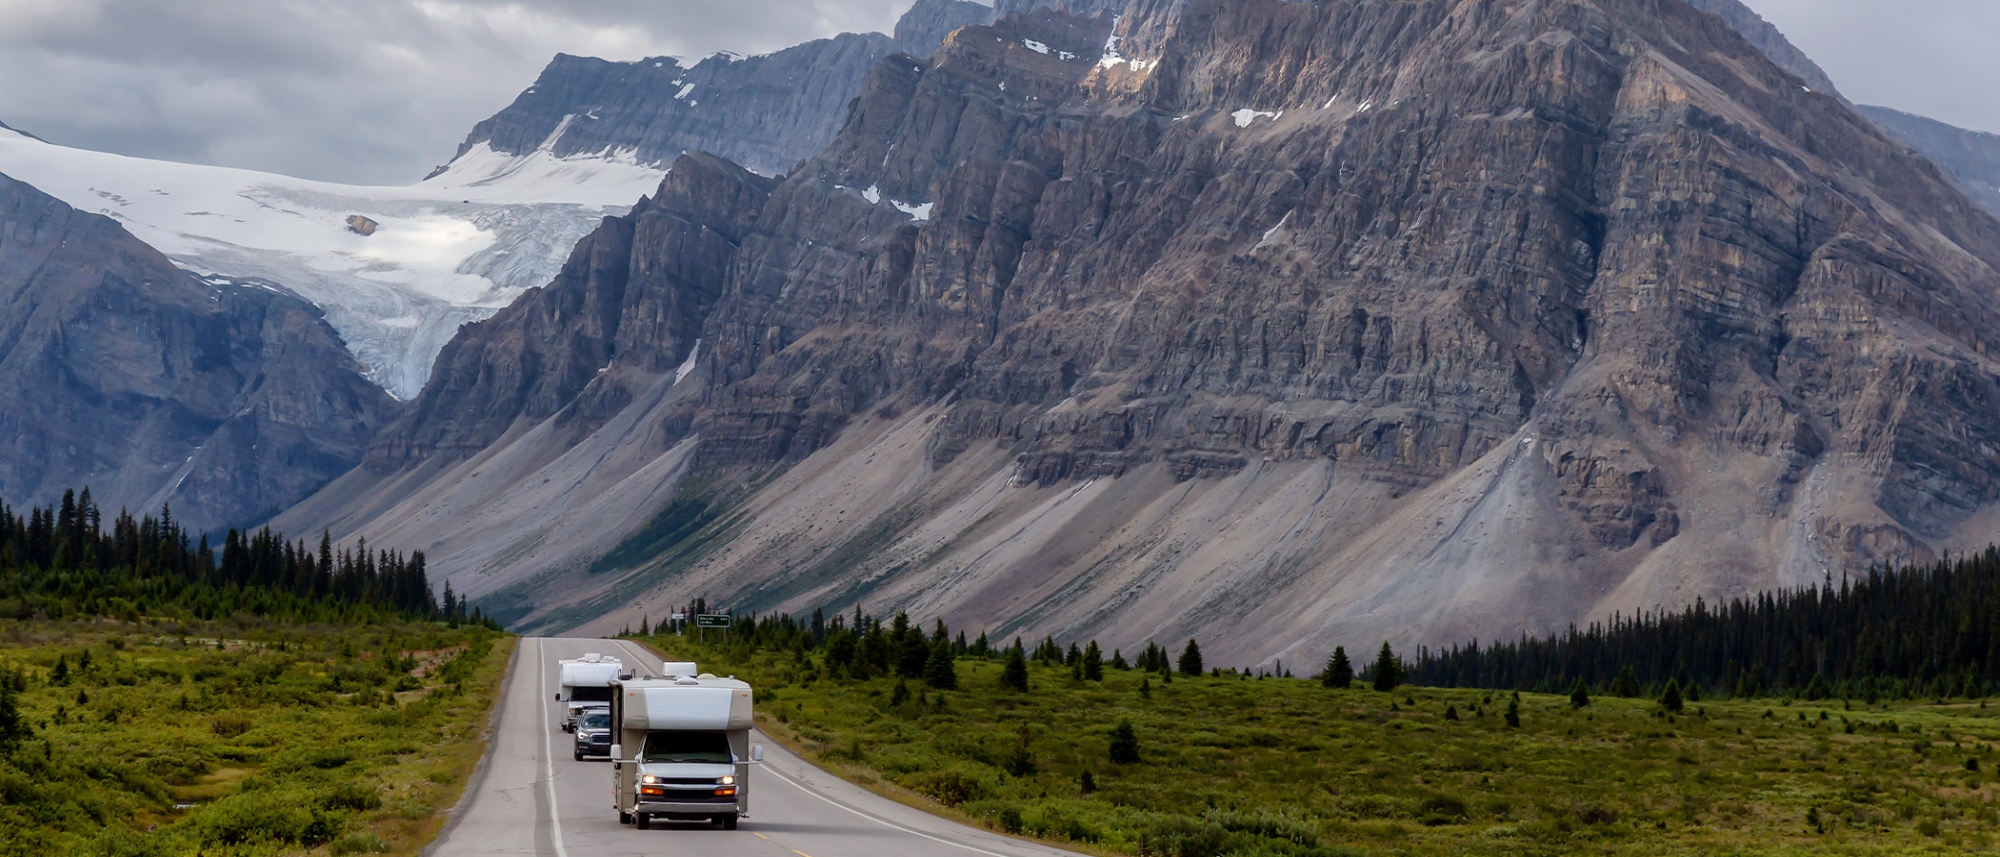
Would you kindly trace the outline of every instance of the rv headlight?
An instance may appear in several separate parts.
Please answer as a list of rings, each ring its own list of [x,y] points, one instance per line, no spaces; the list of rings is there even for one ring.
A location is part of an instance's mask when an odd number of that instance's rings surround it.
[[[733,775],[724,775],[718,779],[718,783],[722,785],[732,785],[735,783],[735,779]]]
[[[641,777],[641,782],[649,784],[658,783],[658,778],[654,775],[648,774]]]

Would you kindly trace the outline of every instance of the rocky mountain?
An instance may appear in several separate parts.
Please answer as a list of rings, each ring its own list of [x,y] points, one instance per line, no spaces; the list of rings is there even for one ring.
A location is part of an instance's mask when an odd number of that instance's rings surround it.
[[[182,271],[108,217],[81,212],[19,181],[0,174],[0,436],[7,440],[0,462],[0,496],[12,503],[48,503],[70,488],[89,486],[102,507],[154,512],[167,503],[181,522],[198,531],[263,519],[294,504],[356,464],[376,430],[395,412],[393,401],[369,381],[313,305],[270,284],[199,278]]]
[[[1164,27],[1135,4],[1115,16],[1029,11],[956,32],[933,57],[879,62],[833,142],[778,182],[692,155],[630,216],[607,220],[553,283],[460,335],[421,397],[372,447],[366,464],[286,515],[289,530],[326,526],[426,548],[455,585],[529,627],[612,627],[698,594],[745,609],[902,608],[1008,634],[1094,636],[1113,646],[1196,635],[1222,662],[1315,659],[1336,643],[1436,643],[1554,628],[1588,618],[1799,585],[1987,543],[2000,531],[2000,367],[1988,357],[2000,283],[2000,225],[1932,164],[1766,55],[1723,20],[1675,0],[1490,3],[1479,0],[1197,0]]]
[[[1859,110],[1877,124],[1918,150],[1954,176],[1966,193],[2000,217],[2000,135],[1967,130],[1924,117],[1884,107],[1860,106]]]
[[[457,154],[462,158],[483,146],[500,153],[521,154],[544,148],[564,158],[627,151],[640,163],[666,165],[685,151],[711,151],[769,176],[784,173],[825,146],[840,126],[847,105],[877,61],[897,52],[927,57],[950,31],[967,24],[987,22],[993,13],[991,7],[963,0],[920,0],[900,21],[895,35],[846,33],[753,58],[721,53],[687,66],[673,57],[656,57],[628,63],[558,54],[531,87],[501,112],[475,126]]]

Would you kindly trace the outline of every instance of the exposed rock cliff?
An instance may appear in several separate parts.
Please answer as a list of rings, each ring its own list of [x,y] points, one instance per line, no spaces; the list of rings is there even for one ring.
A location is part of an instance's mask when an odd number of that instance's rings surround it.
[[[537,408],[496,393],[414,415],[374,452],[383,466],[345,480],[298,514],[413,542],[434,538],[441,567],[531,624],[616,623],[694,593],[746,608],[901,607],[1001,630],[1132,642],[1198,635],[1224,660],[1316,657],[1337,642],[1438,642],[1556,627],[1591,616],[1820,581],[1878,562],[1914,560],[2000,534],[2000,369],[1988,357],[2000,295],[2000,226],[1928,162],[1772,62],[1722,21],[1678,1],[1199,0],[1136,62],[1104,62],[1145,21],[1036,12],[957,32],[932,59],[880,63],[832,145],[771,188],[731,180],[759,209],[676,210],[675,235],[720,232],[734,258],[642,290],[675,307],[713,306],[699,324],[701,347],[658,334],[632,358],[592,344],[561,356],[569,381]],[[637,280],[614,269],[653,252],[611,223],[578,255],[566,314],[596,344],[616,335],[591,313],[629,304]],[[640,539],[654,561],[587,571],[603,550],[541,520],[606,512],[598,496],[651,500],[627,521],[659,509],[663,482],[683,495]],[[490,347],[433,388],[528,377],[549,361],[537,347]],[[478,494],[518,491],[543,518],[506,539],[495,512],[465,506]],[[494,422],[462,446],[436,420],[471,409]]]
[[[369,438],[394,406],[385,393],[367,381],[319,312],[304,301],[263,284],[199,280],[179,270],[108,217],[82,213],[12,178],[0,176],[0,436],[7,440],[0,462],[0,496],[14,503],[49,502],[66,489],[89,485],[103,507],[153,511],[169,502],[179,520],[197,530],[255,522],[294,504],[358,462]]]
[[[461,157],[481,142],[502,153],[525,154],[545,148],[559,157],[623,151],[640,162],[665,165],[686,151],[711,151],[767,175],[783,173],[825,146],[839,127],[847,105],[871,69],[882,58],[898,52],[927,56],[952,29],[990,20],[991,8],[962,0],[922,0],[903,17],[895,36],[847,33],[752,58],[720,53],[687,67],[671,56],[624,63],[558,54],[532,86],[504,110],[475,126],[457,154]]]
[[[1807,85],[1820,92],[1838,95],[1838,90],[1817,63],[1789,41],[1780,30],[1738,0],[1685,0],[1693,7],[1720,17],[1776,65],[1798,77]]]

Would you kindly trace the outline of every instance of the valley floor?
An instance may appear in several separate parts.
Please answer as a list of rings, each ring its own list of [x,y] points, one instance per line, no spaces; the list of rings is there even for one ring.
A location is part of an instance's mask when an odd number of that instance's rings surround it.
[[[10,683],[19,727],[0,733],[0,856],[70,853],[119,855],[353,853],[415,854],[434,834],[482,755],[482,728],[513,646],[511,639],[487,630],[431,624],[302,627],[247,620],[208,623],[144,620],[0,621],[0,680]]]
[[[751,681],[763,731],[832,770],[906,802],[972,823],[1097,853],[1154,855],[1519,854],[1899,854],[1991,849],[1996,842],[2000,713],[1982,701],[1932,704],[1755,699],[1690,701],[1677,716],[1646,699],[1597,698],[1579,711],[1566,696],[1520,695],[1518,728],[1505,722],[1512,694],[1477,690],[1331,690],[1314,681],[1238,676],[1172,677],[1106,668],[1102,682],[1077,679],[1066,666],[1031,666],[1031,692],[1002,691],[1000,661],[961,656],[955,664],[960,690],[935,690],[914,678],[833,679],[817,651],[752,651],[668,636],[649,638],[670,656]],[[1116,765],[1107,758],[1113,731],[1122,720],[1133,724],[1141,761]]]

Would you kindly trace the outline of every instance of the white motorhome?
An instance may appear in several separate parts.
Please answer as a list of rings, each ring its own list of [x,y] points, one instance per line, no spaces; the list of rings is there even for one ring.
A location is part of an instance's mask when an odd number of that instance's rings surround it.
[[[709,821],[732,831],[749,809],[749,766],[763,761],[763,747],[749,742],[752,725],[752,690],[746,682],[709,675],[672,675],[681,668],[692,674],[693,664],[667,664],[668,676],[622,680],[614,685],[611,708],[614,805],[620,820],[646,830],[652,819]]]
[[[584,710],[608,708],[611,698],[611,685],[621,677],[622,663],[618,658],[590,652],[579,659],[560,660],[559,690],[555,699],[563,704],[563,720],[561,724],[564,731],[572,731]]]

